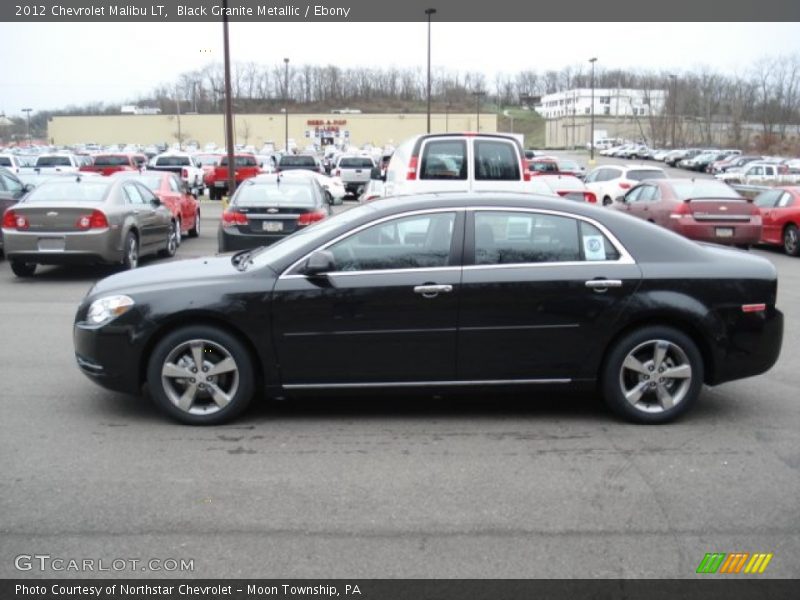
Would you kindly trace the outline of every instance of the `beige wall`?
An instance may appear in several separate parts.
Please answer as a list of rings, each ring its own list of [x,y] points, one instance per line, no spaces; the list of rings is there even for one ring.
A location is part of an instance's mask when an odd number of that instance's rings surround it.
[[[102,144],[140,144],[175,143],[179,137],[176,115],[114,115],[110,116],[95,116],[53,117],[48,124],[48,136],[56,146],[91,142]],[[426,114],[358,114],[354,115],[300,114],[289,116],[289,135],[301,149],[310,141],[305,138],[305,130],[315,128],[306,123],[310,120],[346,120],[347,124],[340,128],[350,130],[350,142],[355,145],[370,143],[379,146],[386,144],[396,145],[408,138],[426,131]],[[284,146],[285,122],[283,114],[244,114],[235,116],[236,143],[251,144],[258,148],[268,141],[275,142],[277,149]],[[224,147],[224,120],[222,115],[182,115],[180,119],[182,140],[196,140],[201,147],[210,141]],[[477,115],[473,114],[432,114],[431,119],[431,132],[460,131],[475,131]],[[497,128],[497,115],[481,113],[480,131],[496,132]]]

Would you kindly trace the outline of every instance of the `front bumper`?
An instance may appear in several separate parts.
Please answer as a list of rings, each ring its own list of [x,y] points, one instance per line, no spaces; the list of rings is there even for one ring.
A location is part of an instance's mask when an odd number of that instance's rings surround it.
[[[139,369],[140,351],[134,343],[130,328],[112,324],[101,327],[92,326],[78,321],[73,327],[73,341],[76,361],[81,371],[94,382],[110,390],[131,394],[138,395],[141,389],[141,382]]]

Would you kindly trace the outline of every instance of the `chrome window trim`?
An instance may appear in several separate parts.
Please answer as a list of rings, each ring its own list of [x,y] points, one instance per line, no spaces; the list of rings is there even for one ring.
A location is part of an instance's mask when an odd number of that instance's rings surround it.
[[[356,234],[369,227],[394,219],[420,215],[444,213],[455,213],[457,219],[459,213],[464,211],[464,206],[445,208],[423,209],[391,215],[364,224],[346,232],[307,253],[282,272],[278,279],[292,279],[301,278],[306,279],[306,275],[298,274],[291,274],[291,271],[315,252],[324,250],[344,239]],[[394,269],[369,270],[357,271],[332,271],[326,275],[344,275],[388,273],[417,272],[435,270],[445,270],[462,269],[461,265],[455,266],[449,265],[440,267],[429,267]]]
[[[480,206],[478,207],[466,207],[466,211],[483,212],[515,212],[544,214],[574,219],[583,221],[595,227],[607,237],[620,255],[619,260],[591,261],[569,261],[499,264],[475,265],[464,265],[464,269],[473,270],[477,268],[542,267],[565,266],[610,265],[629,265],[636,264],[635,260],[622,243],[601,223],[589,217],[561,211],[549,209],[514,207],[492,207]]]
[[[401,388],[405,387],[450,386],[500,385],[554,384],[569,384],[573,380],[569,378],[552,378],[550,379],[516,379],[494,380],[465,380],[431,381],[387,382],[352,383],[323,383],[301,384],[283,384],[282,388],[287,390],[298,389],[343,389],[392,387]]]

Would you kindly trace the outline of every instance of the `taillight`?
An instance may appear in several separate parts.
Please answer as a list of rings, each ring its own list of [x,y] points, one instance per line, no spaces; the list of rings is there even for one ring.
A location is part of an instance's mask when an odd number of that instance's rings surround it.
[[[189,173],[187,168],[182,168],[181,173],[182,178],[184,179],[188,179]]]
[[[27,230],[29,227],[29,223],[26,217],[22,215],[19,215],[9,208],[4,214],[2,227],[10,229]]]
[[[412,156],[410,160],[408,169],[407,174],[407,180],[416,180],[417,178],[418,156]]]
[[[306,226],[311,224],[322,220],[326,218],[327,214],[323,211],[314,211],[301,214],[297,221],[297,226]]]
[[[766,304],[761,303],[759,304],[749,304],[741,306],[742,312],[749,313],[758,312],[762,312],[766,311]]]
[[[688,202],[684,202],[675,208],[673,212],[669,215],[671,219],[680,219],[686,216],[690,216],[691,212],[688,205]]]
[[[341,175],[341,171],[340,169],[336,169],[335,174],[335,176],[340,177]]]
[[[109,225],[105,214],[98,210],[94,210],[90,215],[81,215],[76,222],[76,227],[81,230],[108,228]]]
[[[596,203],[597,199],[596,195],[592,192],[588,191],[584,191],[583,193],[585,202],[590,203]]]
[[[225,228],[235,227],[241,225],[248,225],[248,219],[246,214],[233,210],[227,210],[222,213],[222,226]]]
[[[629,183],[623,182],[619,182],[619,184],[618,184],[621,189],[629,189],[631,188],[631,184]]]
[[[527,162],[524,158],[520,157],[520,163],[523,175],[523,181],[531,181],[531,173],[527,166]]]

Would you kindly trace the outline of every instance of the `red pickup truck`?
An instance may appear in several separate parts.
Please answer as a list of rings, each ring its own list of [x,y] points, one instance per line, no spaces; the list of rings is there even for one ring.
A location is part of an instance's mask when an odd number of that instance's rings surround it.
[[[91,165],[87,165],[81,166],[79,170],[83,172],[94,172],[107,176],[119,171],[136,171],[143,167],[146,163],[147,159],[144,154],[136,154],[120,153],[118,154],[99,154],[94,156]]]
[[[218,200],[228,193],[228,156],[223,156],[219,166],[215,167],[213,175],[207,181],[209,188],[209,195],[212,200]],[[246,179],[259,175],[260,171],[260,166],[255,156],[251,154],[238,154],[234,156],[234,177],[237,185]]]

